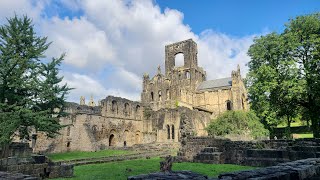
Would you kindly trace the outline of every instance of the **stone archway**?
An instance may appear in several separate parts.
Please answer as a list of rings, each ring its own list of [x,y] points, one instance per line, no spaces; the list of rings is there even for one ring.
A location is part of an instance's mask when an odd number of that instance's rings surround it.
[[[109,137],[109,146],[115,146],[115,138],[114,134],[111,134]]]
[[[135,144],[140,144],[141,142],[140,131],[137,131],[135,134]]]

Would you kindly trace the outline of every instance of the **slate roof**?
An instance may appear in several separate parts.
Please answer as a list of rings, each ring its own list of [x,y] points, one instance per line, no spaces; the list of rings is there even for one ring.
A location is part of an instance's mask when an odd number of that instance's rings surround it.
[[[227,78],[218,79],[206,81],[202,82],[197,88],[197,90],[216,89],[216,88],[227,87],[231,87],[232,85],[232,79],[231,77],[227,77]]]

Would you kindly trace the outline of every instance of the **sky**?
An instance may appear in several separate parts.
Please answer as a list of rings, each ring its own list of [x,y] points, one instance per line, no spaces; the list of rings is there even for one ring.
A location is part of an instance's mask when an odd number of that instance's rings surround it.
[[[164,45],[192,38],[198,45],[198,64],[207,71],[208,80],[230,76],[232,69],[233,71],[239,63],[243,78],[248,71],[246,64],[250,59],[247,54],[248,49],[253,42],[254,38],[274,31],[279,33],[283,31],[288,20],[300,15],[320,12],[320,1],[314,0],[229,0],[97,0],[0,0],[0,25],[5,24],[8,17],[25,15],[33,19],[34,27],[39,36],[47,36],[49,41],[53,42],[46,53],[47,59],[58,56],[65,52],[67,56],[60,68],[60,76],[64,76],[63,82],[75,89],[70,92],[67,100],[79,103],[80,96],[85,96],[88,103],[91,94],[96,102],[110,95],[123,97],[133,100],[139,101],[142,88],[142,75],[147,72],[152,77],[157,71],[157,66],[160,65],[164,74]]]

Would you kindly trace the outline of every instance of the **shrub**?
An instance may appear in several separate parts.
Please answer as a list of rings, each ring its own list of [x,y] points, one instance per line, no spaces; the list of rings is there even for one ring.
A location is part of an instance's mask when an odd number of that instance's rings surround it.
[[[263,124],[260,122],[258,117],[251,111],[245,112],[247,111],[227,111],[222,114],[212,121],[206,129],[207,130],[209,135],[224,136],[229,134],[233,134],[238,135],[250,133],[251,136],[255,139],[259,138],[260,137],[264,137],[269,135],[269,131],[268,130],[264,128]]]

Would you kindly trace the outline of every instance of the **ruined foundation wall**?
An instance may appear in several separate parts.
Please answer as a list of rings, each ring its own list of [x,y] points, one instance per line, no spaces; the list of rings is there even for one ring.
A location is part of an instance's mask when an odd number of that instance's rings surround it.
[[[273,140],[251,141],[233,141],[226,139],[217,139],[210,137],[188,137],[182,145],[178,153],[178,159],[185,161],[194,161],[195,156],[201,154],[201,151],[206,147],[215,147],[221,153],[220,157],[220,163],[226,163],[243,165],[256,166],[268,166],[275,165],[279,163],[287,162],[301,159],[312,158],[316,158],[320,157],[319,148],[320,143],[320,139],[310,139],[288,140]],[[201,156],[198,160],[201,162]]]

